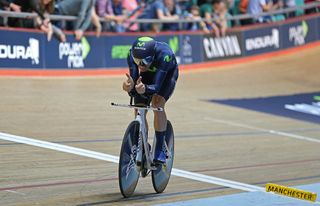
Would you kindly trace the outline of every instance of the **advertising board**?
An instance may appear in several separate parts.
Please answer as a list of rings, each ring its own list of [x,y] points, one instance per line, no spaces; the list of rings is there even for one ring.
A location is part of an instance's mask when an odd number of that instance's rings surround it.
[[[304,45],[304,44],[316,41],[317,39],[317,20],[315,19],[310,19],[308,20],[304,20],[292,23],[285,24],[281,26],[281,32],[282,48],[287,48]]]
[[[104,53],[103,46],[98,45],[104,45],[104,38],[97,38],[92,36],[84,37],[79,41],[75,40],[75,38],[71,35],[67,35],[67,42],[59,42],[55,40],[48,42],[45,46],[46,67],[52,69],[56,68],[65,69],[82,69],[87,68],[85,69],[96,68],[103,68],[105,60],[102,58]]]
[[[236,32],[238,33],[230,33],[223,37],[216,38],[211,35],[207,35],[203,36],[202,42],[203,52],[203,56],[205,61],[209,61],[223,59],[227,59],[244,56],[243,55],[242,36],[240,32]]]
[[[244,37],[244,45],[245,55],[247,56],[265,53],[278,50],[281,48],[280,39],[280,28],[276,26],[277,27],[271,27],[261,28],[249,30],[244,31],[243,35]]]
[[[109,68],[120,67],[127,67],[127,56],[132,44],[138,36],[120,36],[122,37],[116,36],[107,36],[103,38],[105,39],[104,43],[104,53],[105,63],[105,67]]]
[[[13,31],[0,30],[0,67],[7,68],[44,68],[44,59],[43,55],[44,53],[43,49],[44,41],[44,35],[40,33],[23,32]]]
[[[202,46],[199,42],[203,41],[202,40],[202,36],[198,35],[190,35],[184,34],[186,35],[180,35],[180,55],[180,64],[189,64],[201,62],[203,61],[203,51]]]

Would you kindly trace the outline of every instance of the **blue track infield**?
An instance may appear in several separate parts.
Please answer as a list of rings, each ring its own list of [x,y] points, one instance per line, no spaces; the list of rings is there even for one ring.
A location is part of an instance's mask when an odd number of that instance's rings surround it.
[[[315,92],[313,93],[307,93],[288,95],[281,96],[261,97],[254,98],[234,99],[229,99],[215,100],[217,99],[208,100],[209,102],[222,104],[226,105],[233,106],[256,111],[295,119],[320,124],[320,92]]]
[[[231,206],[229,205],[238,206],[275,206],[279,205],[284,206],[314,206],[319,204],[302,200],[290,198],[288,197],[276,195],[270,193],[260,192],[248,192],[244,193],[230,195],[215,197],[211,198],[197,199],[186,201],[176,202],[157,205],[160,206],[192,206],[196,205],[207,206]],[[312,192],[319,194],[320,192],[320,183],[315,183],[317,184],[313,184],[298,186],[294,188],[296,188]],[[319,201],[319,195],[316,200]]]

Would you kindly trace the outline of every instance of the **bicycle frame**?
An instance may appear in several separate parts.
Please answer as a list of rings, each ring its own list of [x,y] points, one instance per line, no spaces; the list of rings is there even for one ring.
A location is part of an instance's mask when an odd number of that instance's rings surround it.
[[[155,140],[154,139],[153,144],[152,151],[149,151],[147,132],[146,123],[146,118],[145,120],[146,112],[147,110],[151,110],[160,112],[164,112],[163,108],[158,107],[158,108],[147,106],[128,105],[122,104],[111,103],[112,106],[124,107],[129,108],[133,108],[137,110],[137,114],[134,120],[139,122],[139,132],[138,149],[136,157],[136,161],[138,169],[142,171],[142,168],[153,170],[157,169],[155,165],[153,165],[153,161],[154,151]],[[142,157],[143,159],[143,154],[142,145],[145,152],[146,160],[144,163],[143,168],[141,164],[143,162]]]

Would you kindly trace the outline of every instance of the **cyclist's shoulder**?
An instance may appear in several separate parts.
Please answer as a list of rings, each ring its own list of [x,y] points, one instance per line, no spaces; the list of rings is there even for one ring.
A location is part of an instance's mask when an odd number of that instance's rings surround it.
[[[173,51],[167,43],[163,42],[157,42],[155,49],[156,51],[154,52],[158,55],[156,56],[163,57],[168,55],[170,56],[174,56],[174,52]]]

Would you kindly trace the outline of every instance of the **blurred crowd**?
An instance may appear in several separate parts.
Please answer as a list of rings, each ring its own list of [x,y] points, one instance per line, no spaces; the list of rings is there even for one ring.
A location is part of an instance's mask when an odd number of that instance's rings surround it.
[[[241,14],[251,14],[255,15],[260,13],[298,6],[320,0],[201,0],[97,0],[0,0],[0,10],[20,12],[33,12],[37,14],[37,18],[8,18],[6,22],[0,16],[0,26],[6,25],[11,27],[38,28],[47,34],[49,41],[53,36],[61,41],[65,41],[65,36],[62,30],[72,30],[77,40],[82,38],[84,32],[90,30],[95,32],[98,37],[102,31],[122,32],[153,31],[151,32],[190,30],[193,31],[202,31],[206,33],[213,33],[216,37],[224,36],[228,27],[260,23],[279,21],[300,15],[319,12],[319,8],[315,8],[304,10],[296,10],[291,12],[278,14],[270,16],[262,16],[254,18],[228,21],[228,17],[235,16]],[[174,23],[147,23],[139,24],[128,21],[130,19],[155,19],[175,21],[181,19],[198,20],[194,22]],[[76,16],[77,20],[72,21],[50,20],[49,14],[61,15]],[[100,21],[101,17],[107,21]]]

